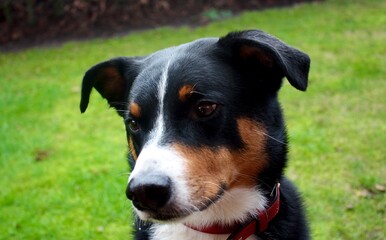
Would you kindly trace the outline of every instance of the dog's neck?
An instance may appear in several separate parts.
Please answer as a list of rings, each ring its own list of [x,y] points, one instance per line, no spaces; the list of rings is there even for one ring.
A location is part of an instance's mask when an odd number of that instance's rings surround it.
[[[152,239],[207,239],[216,240],[229,239],[230,234],[243,239],[258,239],[252,234],[264,229],[269,220],[277,213],[279,205],[279,201],[272,201],[264,195],[261,190],[255,189],[236,189],[227,192],[221,200],[204,211],[194,213],[185,219],[183,223],[159,224],[154,224],[152,228]],[[244,228],[240,227],[243,223],[249,225]],[[273,194],[279,194],[278,189]],[[260,218],[264,218],[262,223],[260,223]]]
[[[197,231],[210,234],[230,234],[227,239],[246,239],[256,233],[264,232],[268,226],[268,223],[275,217],[279,210],[280,204],[280,183],[277,183],[272,191],[270,195],[269,206],[263,211],[258,211],[257,216],[252,217],[249,222],[243,223],[236,222],[232,225],[228,226],[226,225],[216,224],[202,228],[196,228],[193,226],[186,225],[189,227]]]

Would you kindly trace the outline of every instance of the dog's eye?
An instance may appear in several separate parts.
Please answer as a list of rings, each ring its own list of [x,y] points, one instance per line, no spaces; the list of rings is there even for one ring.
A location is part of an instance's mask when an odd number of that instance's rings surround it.
[[[201,118],[206,117],[208,117],[213,114],[216,110],[218,106],[216,103],[207,101],[202,101],[204,102],[200,102],[197,106],[196,111],[197,116]]]
[[[136,121],[132,119],[128,119],[126,123],[128,127],[131,130],[129,131],[136,132],[140,129],[139,125]]]

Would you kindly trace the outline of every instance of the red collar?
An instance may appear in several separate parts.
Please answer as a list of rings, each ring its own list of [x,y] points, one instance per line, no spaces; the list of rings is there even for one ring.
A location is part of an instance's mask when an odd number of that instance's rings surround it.
[[[276,184],[272,191],[270,195],[272,199],[270,202],[270,207],[262,212],[259,212],[257,217],[253,219],[249,222],[243,225],[237,224],[229,226],[218,225],[216,224],[208,227],[202,228],[197,228],[186,224],[186,226],[197,231],[210,234],[231,234],[226,240],[234,240],[232,239],[242,240],[246,239],[255,233],[259,233],[265,231],[268,226],[268,224],[277,214],[279,210],[280,202],[280,183],[276,183]]]

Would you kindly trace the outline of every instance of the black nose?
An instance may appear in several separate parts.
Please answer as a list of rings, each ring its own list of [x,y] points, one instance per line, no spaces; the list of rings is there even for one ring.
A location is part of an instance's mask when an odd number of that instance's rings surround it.
[[[152,210],[154,211],[162,207],[167,203],[171,196],[172,187],[170,178],[166,176],[162,175],[152,175],[144,177],[136,178],[131,179],[126,190],[126,195],[128,199],[132,200],[135,207],[139,210]]]

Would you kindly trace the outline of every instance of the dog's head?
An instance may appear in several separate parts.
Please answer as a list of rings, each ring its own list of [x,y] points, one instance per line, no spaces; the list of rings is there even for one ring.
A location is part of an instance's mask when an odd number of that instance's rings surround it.
[[[282,83],[282,78],[286,77],[292,86],[302,91],[306,90],[310,61],[307,55],[289,46],[277,39],[261,31],[254,30],[232,33],[222,38],[209,38],[162,50],[145,57],[117,58],[97,64],[86,72],[83,81],[80,109],[83,113],[87,108],[91,91],[93,86],[123,118],[126,126],[132,172],[130,176],[126,194],[133,203],[139,216],[146,220],[175,220],[209,209],[224,199],[232,191],[242,195],[242,189],[255,189],[259,187],[270,186],[281,176],[286,159],[286,137],[285,128],[277,98],[277,93]]]

